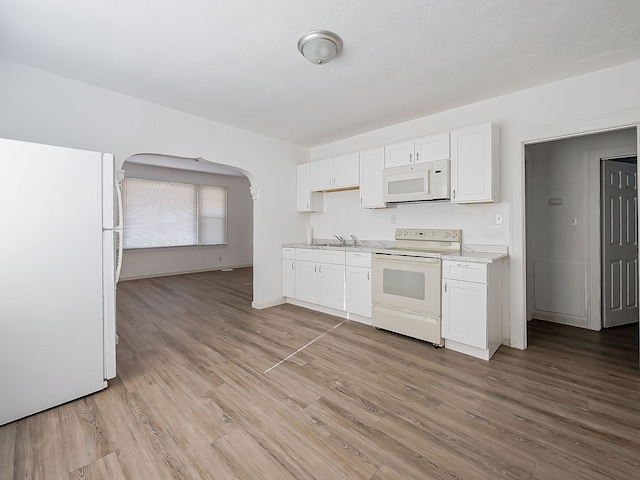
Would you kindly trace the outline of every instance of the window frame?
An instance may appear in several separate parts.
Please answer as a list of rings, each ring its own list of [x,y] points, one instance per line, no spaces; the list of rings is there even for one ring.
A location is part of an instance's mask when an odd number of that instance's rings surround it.
[[[123,250],[131,252],[136,251],[145,251],[175,249],[195,249],[225,247],[228,246],[228,238],[229,234],[228,229],[228,188],[224,186],[220,186],[174,181],[161,180],[135,177],[124,177],[122,184],[122,194],[123,200],[122,204],[123,214],[123,218],[126,218],[127,203],[126,198],[126,182],[129,180],[135,180],[147,182],[152,182],[172,185],[189,186],[195,189],[195,211],[193,216],[195,223],[195,238],[197,243],[176,245],[170,245],[126,246],[124,240],[126,237],[127,222],[124,220],[123,231]],[[224,201],[224,216],[223,220],[224,230],[224,241],[221,243],[200,243],[201,215],[200,200],[201,202],[201,190],[208,188],[215,189],[223,191]]]

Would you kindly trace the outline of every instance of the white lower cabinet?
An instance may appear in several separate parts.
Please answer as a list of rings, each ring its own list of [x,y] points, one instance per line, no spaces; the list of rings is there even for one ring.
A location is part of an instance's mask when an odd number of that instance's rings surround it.
[[[344,283],[345,279],[345,251],[306,249],[296,249],[296,265],[295,298],[302,301],[317,304],[344,311],[345,299]]]
[[[453,340],[481,349],[487,349],[487,337],[486,333],[487,327],[486,317],[487,303],[487,285],[483,283],[477,283],[448,279],[443,280],[443,337],[448,340]]]
[[[346,252],[342,250],[329,250],[283,247],[282,296],[305,303],[301,305],[312,309],[314,304],[332,310],[321,310],[338,315],[370,325],[371,311],[371,254],[367,252]]]
[[[445,340],[445,347],[486,360],[490,358],[500,345],[502,340],[502,319],[501,262],[481,263],[447,260],[443,260],[442,301],[442,335]]]
[[[370,321],[353,316],[353,319],[364,323],[371,324],[371,254],[363,252],[347,252],[346,259],[346,310],[350,313],[364,317]]]
[[[303,261],[297,260],[296,265],[295,294],[296,299],[312,303],[318,303],[318,290],[319,280],[317,270],[317,265],[315,262]]]
[[[346,308],[348,312],[371,318],[371,268],[348,266],[346,268]]]
[[[323,263],[318,263],[318,304],[328,307],[343,311],[345,308],[345,289],[344,285],[345,279],[345,264],[340,265]]]
[[[282,248],[282,295],[286,297],[295,297],[296,280],[295,259],[295,248]]]

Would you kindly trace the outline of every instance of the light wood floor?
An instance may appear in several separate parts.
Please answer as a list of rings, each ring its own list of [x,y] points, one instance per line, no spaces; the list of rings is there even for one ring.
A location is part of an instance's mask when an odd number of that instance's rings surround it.
[[[374,480],[427,479],[640,479],[640,385],[637,325],[602,334],[533,321],[530,327],[530,349],[523,351],[502,347],[488,363],[411,339],[288,305],[258,311],[251,308],[251,269],[217,272],[123,282],[118,289],[118,377],[106,390],[0,428],[0,479],[370,479]],[[278,365],[284,358],[315,339],[305,349]]]

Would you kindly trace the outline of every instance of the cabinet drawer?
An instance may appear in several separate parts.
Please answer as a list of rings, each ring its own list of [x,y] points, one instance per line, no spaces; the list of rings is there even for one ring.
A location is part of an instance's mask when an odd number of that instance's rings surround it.
[[[345,251],[325,250],[319,250],[318,252],[317,261],[321,263],[335,264],[339,264],[344,265],[345,263]]]
[[[296,248],[284,247],[282,249],[282,259],[295,259],[296,257]]]
[[[477,263],[460,261],[444,260],[442,264],[443,269],[442,274],[443,278],[447,279],[460,280],[481,283],[487,283],[487,265],[483,263]]]
[[[302,260],[314,262],[318,260],[318,254],[319,250],[313,249],[305,249],[297,248],[295,254],[295,260]]]
[[[353,266],[365,267],[370,268],[371,266],[371,254],[364,252],[346,252],[346,265]]]

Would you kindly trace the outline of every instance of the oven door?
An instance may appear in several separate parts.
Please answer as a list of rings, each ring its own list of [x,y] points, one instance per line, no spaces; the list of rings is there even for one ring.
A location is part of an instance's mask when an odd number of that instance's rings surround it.
[[[374,252],[372,259],[372,304],[410,311],[435,317],[441,317],[441,260],[437,258],[399,256]]]

